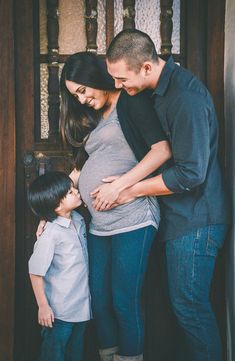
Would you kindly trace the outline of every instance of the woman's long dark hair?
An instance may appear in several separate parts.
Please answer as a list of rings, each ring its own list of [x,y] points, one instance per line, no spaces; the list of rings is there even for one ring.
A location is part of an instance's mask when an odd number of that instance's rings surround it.
[[[80,52],[72,55],[68,58],[63,68],[60,81],[61,100],[60,123],[60,128],[63,141],[68,143],[73,147],[75,156],[75,164],[77,168],[81,169],[87,157],[84,147],[85,141],[91,132],[97,125],[101,116],[101,111],[97,111],[82,104],[70,94],[66,86],[66,80],[72,81],[79,84],[100,90],[115,91],[114,81],[107,71],[104,59],[90,52]]]

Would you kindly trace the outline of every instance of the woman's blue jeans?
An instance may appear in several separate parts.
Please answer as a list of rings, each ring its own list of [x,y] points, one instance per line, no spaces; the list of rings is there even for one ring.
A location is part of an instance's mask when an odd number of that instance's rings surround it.
[[[221,341],[215,317],[211,307],[209,296],[210,288],[217,254],[218,250],[222,245],[226,235],[227,226],[223,225],[211,225],[206,227],[197,229],[190,233],[180,238],[166,242],[166,251],[168,278],[170,297],[174,312],[183,330],[186,338],[188,356],[184,359],[188,361],[221,361]]]
[[[149,226],[140,229],[111,236],[98,236],[89,234],[88,239],[88,243],[90,270],[90,285],[92,305],[100,348],[103,349],[119,346],[119,355],[131,356],[138,355],[143,353],[143,345],[144,331],[142,314],[141,309],[141,291],[151,246],[156,232],[154,226]]]
[[[52,328],[47,327],[43,327],[42,331],[42,335],[43,339],[41,349],[41,353],[39,361],[82,361],[83,359],[84,337],[84,333],[86,328],[87,322],[66,322],[55,318]]]

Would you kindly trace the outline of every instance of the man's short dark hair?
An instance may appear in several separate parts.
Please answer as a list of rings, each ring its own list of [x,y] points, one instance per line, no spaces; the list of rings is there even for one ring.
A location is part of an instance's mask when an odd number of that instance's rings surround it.
[[[57,171],[53,171],[40,176],[33,181],[30,186],[28,192],[28,198],[29,204],[33,212],[39,217],[47,221],[53,221],[57,216],[55,210],[59,205],[61,201],[66,195],[70,189],[72,185],[72,181],[67,174]]]
[[[139,30],[135,29],[126,29],[118,33],[115,37],[110,44],[106,54],[107,58],[110,63],[114,63],[121,60],[125,60],[127,64],[129,69],[134,70],[137,72],[139,71],[143,63],[146,61],[158,62],[158,57],[155,46],[152,40],[149,35]]]

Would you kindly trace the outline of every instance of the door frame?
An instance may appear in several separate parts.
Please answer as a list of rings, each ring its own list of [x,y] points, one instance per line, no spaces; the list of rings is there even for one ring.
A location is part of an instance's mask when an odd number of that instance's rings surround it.
[[[16,124],[15,119],[15,90],[14,67],[14,33],[12,13],[13,9],[13,0],[6,1],[0,0],[0,81],[1,85],[0,108],[0,204],[0,293],[1,297],[0,308],[0,318],[1,322],[0,333],[0,361],[10,361],[13,359],[14,327],[15,265],[15,166],[16,162],[15,131]]]

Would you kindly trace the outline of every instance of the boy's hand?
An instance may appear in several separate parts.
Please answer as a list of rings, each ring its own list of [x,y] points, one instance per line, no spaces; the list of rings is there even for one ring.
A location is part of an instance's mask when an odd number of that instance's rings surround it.
[[[43,233],[46,222],[45,220],[41,220],[39,224],[36,232],[36,236],[38,237]]]
[[[53,326],[54,318],[54,314],[50,306],[47,304],[48,305],[44,305],[40,307],[39,306],[38,315],[38,321],[41,326],[49,327],[52,328]]]

